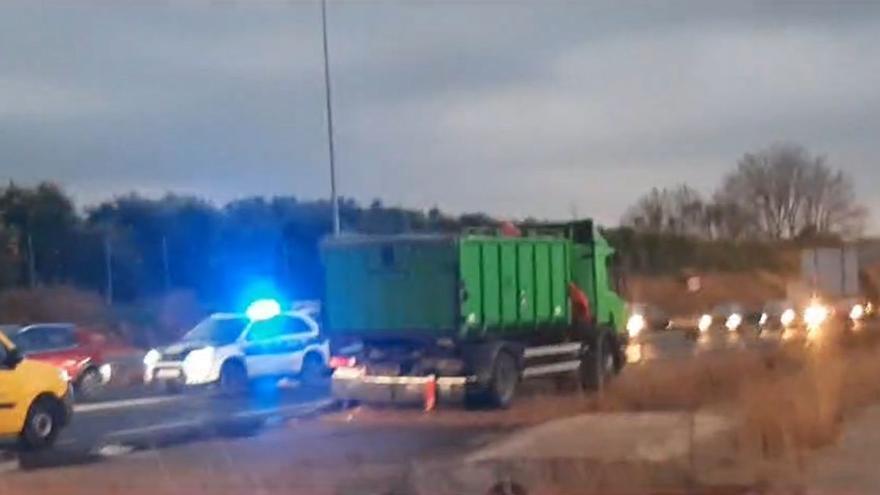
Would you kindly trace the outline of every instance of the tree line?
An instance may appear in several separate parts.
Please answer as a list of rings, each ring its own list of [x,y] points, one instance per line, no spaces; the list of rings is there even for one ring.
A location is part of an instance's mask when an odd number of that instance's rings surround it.
[[[319,297],[322,287],[318,242],[331,231],[331,210],[329,200],[303,201],[288,196],[268,198],[252,197],[217,206],[199,197],[170,194],[155,200],[131,193],[80,210],[59,186],[47,182],[28,188],[11,183],[0,190],[0,289],[47,285],[71,285],[103,293],[115,302],[133,301],[181,288],[195,291],[200,300],[228,304],[246,287],[258,280],[269,280],[293,299]],[[465,228],[492,225],[496,222],[485,214],[448,215],[435,208],[426,211],[386,206],[378,199],[366,206],[346,198],[340,199],[340,215],[344,230],[372,234],[389,234],[407,232],[458,232]]]
[[[655,188],[643,196],[626,212],[622,224],[638,232],[677,235],[713,240],[832,240],[858,237],[864,230],[868,212],[857,200],[852,180],[844,171],[832,169],[826,157],[812,154],[802,146],[794,144],[776,144],[761,150],[745,154],[738,162],[734,170],[726,174],[712,197],[707,199],[685,183],[672,188]]]

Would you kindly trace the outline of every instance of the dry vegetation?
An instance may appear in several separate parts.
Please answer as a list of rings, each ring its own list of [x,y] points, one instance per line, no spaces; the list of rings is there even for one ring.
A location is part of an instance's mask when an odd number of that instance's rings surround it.
[[[470,411],[448,408],[435,415],[426,415],[417,410],[363,408],[327,416],[324,421],[393,423],[401,421],[443,426],[460,425],[510,427],[534,424],[579,413],[626,411],[679,411],[716,410],[738,419],[738,450],[748,458],[773,462],[779,460],[801,462],[805,453],[834,441],[845,417],[880,399],[880,334],[864,331],[860,333],[836,333],[827,335],[824,340],[807,344],[796,342],[769,350],[708,354],[688,360],[653,362],[631,367],[600,396],[587,394],[538,392],[539,386],[508,411]]]

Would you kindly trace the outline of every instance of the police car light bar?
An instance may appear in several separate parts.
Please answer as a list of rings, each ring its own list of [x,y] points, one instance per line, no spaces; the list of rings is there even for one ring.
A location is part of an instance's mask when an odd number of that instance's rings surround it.
[[[253,321],[260,321],[270,319],[281,314],[281,306],[277,301],[270,299],[263,299],[252,302],[245,311],[246,316]]]

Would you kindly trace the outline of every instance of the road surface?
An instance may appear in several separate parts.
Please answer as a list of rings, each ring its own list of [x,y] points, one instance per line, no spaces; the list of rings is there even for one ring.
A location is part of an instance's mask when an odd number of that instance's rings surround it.
[[[441,472],[445,464],[515,428],[516,424],[494,421],[492,412],[446,412],[432,418],[413,411],[403,413],[372,411],[368,416],[380,421],[360,420],[356,413],[340,412],[318,419],[284,420],[313,416],[329,407],[326,388],[283,390],[279,395],[232,399],[206,393],[151,397],[78,405],[73,424],[60,436],[58,448],[51,452],[24,456],[6,463],[0,479],[0,493],[57,493],[40,489],[62,483],[69,489],[58,493],[106,493],[109,485],[128,495],[167,493],[190,493],[186,490],[195,486],[196,493],[246,493],[246,487],[277,483],[316,493],[396,493],[377,489],[413,482],[412,475],[436,466]],[[720,334],[695,342],[675,331],[648,335],[635,345],[640,361],[684,358],[702,353],[729,351],[754,346],[773,345],[773,338],[756,339]],[[255,436],[231,439],[223,426],[248,424],[253,419],[268,420],[269,426]],[[401,421],[381,421],[382,417],[396,417]]]

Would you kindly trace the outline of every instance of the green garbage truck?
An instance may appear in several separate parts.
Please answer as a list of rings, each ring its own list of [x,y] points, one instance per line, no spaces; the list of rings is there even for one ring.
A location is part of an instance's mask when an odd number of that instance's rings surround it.
[[[527,228],[516,236],[483,232],[453,235],[336,236],[321,243],[325,273],[324,332],[332,340],[333,397],[350,402],[421,402],[428,390],[439,400],[507,407],[513,399],[522,379],[568,374],[587,387],[597,387],[620,370],[625,361],[625,304],[615,290],[618,281],[612,271],[614,251],[589,220],[575,223]]]

